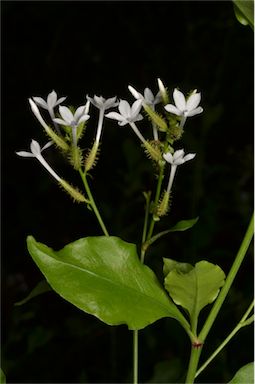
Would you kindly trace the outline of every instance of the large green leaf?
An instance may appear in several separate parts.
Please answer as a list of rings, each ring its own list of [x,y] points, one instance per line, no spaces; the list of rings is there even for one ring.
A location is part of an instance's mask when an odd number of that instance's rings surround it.
[[[165,286],[173,300],[177,304],[188,310],[189,313],[192,318],[197,317],[202,308],[215,300],[219,292],[219,290],[224,284],[225,275],[219,266],[210,263],[206,261],[201,261],[195,264],[193,268],[190,264],[184,263],[179,263],[173,260],[166,263],[166,259],[164,259],[165,269],[170,271],[165,278]]]
[[[233,0],[234,5],[234,9],[236,17],[240,23],[244,25],[248,25],[249,24],[253,29],[254,25],[254,1],[252,0],[245,0],[247,1],[241,0]]]
[[[253,384],[254,382],[254,362],[247,364],[238,370],[234,377],[232,379],[229,383],[230,384]]]
[[[40,269],[53,289],[62,297],[82,310],[95,316],[110,325],[127,324],[130,329],[140,329],[164,317],[172,317],[178,320],[187,328],[187,322],[179,310],[170,299],[159,283],[155,275],[151,269],[141,263],[137,255],[135,245],[123,241],[116,237],[89,237],[81,239],[69,244],[60,251],[56,251],[38,242],[30,235],[27,240],[28,249],[33,259]]]
[[[39,295],[47,292],[52,291],[52,289],[46,280],[41,280],[30,293],[22,300],[13,304],[16,306],[20,306],[26,303],[32,299],[33,298]]]

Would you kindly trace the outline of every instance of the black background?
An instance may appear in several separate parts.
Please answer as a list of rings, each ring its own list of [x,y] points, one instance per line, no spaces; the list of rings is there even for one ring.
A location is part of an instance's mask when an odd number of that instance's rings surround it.
[[[59,96],[68,96],[67,103],[77,106],[84,104],[86,94],[133,99],[126,87],[130,84],[141,91],[147,86],[156,92],[158,76],[171,91],[177,86],[185,92],[195,88],[202,92],[203,114],[188,120],[180,147],[197,154],[196,159],[181,168],[175,186],[173,203],[170,215],[159,224],[159,229],[166,228],[181,219],[199,216],[199,221],[191,231],[173,234],[160,242],[147,254],[147,263],[160,275],[163,256],[193,263],[203,259],[219,264],[227,274],[247,227],[253,204],[253,30],[239,24],[234,15],[232,1],[198,2],[131,2],[2,2],[2,281],[3,285],[2,336],[2,366],[10,383],[129,382],[132,378],[132,336],[125,326],[109,327],[93,317],[83,313],[53,293],[44,294],[21,307],[14,307],[15,301],[23,299],[43,277],[27,253],[25,239],[28,234],[56,249],[80,237],[102,234],[93,215],[82,206],[73,204],[68,196],[62,192],[36,161],[16,157],[15,150],[28,150],[31,137],[43,144],[47,140],[30,110],[27,99],[32,96],[44,97],[55,88]],[[155,179],[150,162],[146,159],[135,136],[127,126],[122,128],[108,119],[105,123],[100,160],[93,174],[93,190],[110,232],[128,241],[140,244],[144,201],[141,192],[153,188]],[[184,332],[174,320],[164,319],[140,332],[140,382],[182,382],[187,366],[190,347]],[[203,359],[217,347],[239,320],[253,297],[252,253],[250,249],[205,347]],[[252,326],[242,330],[200,377],[200,382],[228,382],[239,367],[253,360]],[[61,157],[48,150],[46,159],[60,175],[78,185],[79,179]],[[92,110],[84,148],[90,147],[97,119],[96,111]],[[201,315],[201,321],[209,311],[205,308]],[[146,124],[142,121],[140,129],[146,129]]]

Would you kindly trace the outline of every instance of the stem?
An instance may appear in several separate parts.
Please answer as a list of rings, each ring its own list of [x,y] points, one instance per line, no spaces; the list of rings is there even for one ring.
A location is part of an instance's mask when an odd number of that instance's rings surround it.
[[[251,324],[249,323],[253,322],[253,318],[246,322],[246,320],[249,314],[254,306],[254,301],[253,301],[244,315],[240,321],[233,330],[222,343],[212,354],[201,367],[200,367],[196,373],[195,378],[206,368],[209,364],[220,352],[226,345],[234,336],[239,330],[245,326]]]
[[[158,179],[157,187],[155,197],[154,203],[154,207],[155,207],[159,204],[158,203],[160,196],[161,189],[164,173],[164,165],[161,164],[160,167],[160,171]],[[149,229],[147,237],[147,240],[150,240],[151,236],[152,236],[155,224],[156,221],[155,221],[153,217],[152,218],[151,223]]]
[[[102,230],[105,235],[105,236],[109,236],[109,234],[102,219],[100,214],[98,210],[92,194],[88,183],[86,177],[86,175],[82,172],[81,168],[79,168],[79,172],[81,177],[87,194],[89,198],[90,203],[100,225]]]
[[[185,382],[187,384],[193,384],[200,356],[202,349],[202,347],[199,348],[195,347],[192,344],[191,351],[191,352],[189,364],[187,376]]]
[[[211,310],[201,331],[198,338],[204,342],[213,324],[224,301],[230,289],[234,279],[238,271],[245,256],[253,236],[254,215],[252,215],[249,225],[235,259],[227,277],[226,281],[217,298]]]
[[[133,384],[138,384],[138,330],[134,330],[133,333]]]
[[[142,239],[141,259],[142,264],[144,262],[144,258],[146,250],[143,249],[143,244],[145,243],[146,239],[148,223],[149,212],[150,204],[151,192],[148,192],[146,196],[146,203],[145,214],[143,230]]]

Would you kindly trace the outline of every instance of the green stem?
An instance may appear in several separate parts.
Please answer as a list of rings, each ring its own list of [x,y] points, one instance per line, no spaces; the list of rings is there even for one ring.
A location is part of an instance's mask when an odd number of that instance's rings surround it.
[[[211,310],[201,331],[198,338],[204,342],[211,328],[226,297],[230,289],[234,279],[238,271],[245,256],[253,236],[254,216],[253,214],[242,242],[238,252],[231,268],[226,279],[226,281],[217,298]]]
[[[191,352],[188,370],[187,375],[185,382],[187,384],[193,384],[200,356],[202,350],[202,346],[198,348],[192,345],[191,348]]]
[[[247,320],[247,318],[251,311],[254,306],[254,301],[253,301],[244,315],[238,324],[222,343],[212,354],[206,361],[198,370],[195,375],[195,379],[209,364],[220,352],[226,345],[235,335],[240,329],[252,323],[253,322],[253,318],[251,316],[251,318]]]
[[[104,236],[109,236],[109,234],[107,230],[99,212],[92,194],[88,183],[87,180],[86,176],[82,171],[80,167],[79,172],[81,177],[87,194],[89,198],[90,204],[95,214],[103,232],[106,235]]]
[[[205,340],[213,324],[224,301],[227,295],[235,277],[239,269],[244,258],[253,236],[253,230],[254,216],[252,216],[249,225],[242,242],[233,264],[228,275],[225,283],[219,295],[216,300],[212,309],[209,314],[203,327],[198,337],[198,343],[202,343],[200,344],[198,349],[198,345],[192,345],[189,365],[185,384],[190,384],[194,383],[194,381],[199,360],[202,349],[202,344]]]
[[[133,333],[133,384],[138,384],[138,330],[134,330]]]
[[[159,175],[158,180],[155,197],[154,204],[154,210],[156,206],[157,207],[159,201],[161,190],[162,183],[164,175],[164,165],[166,164],[160,164],[160,171]],[[148,233],[147,238],[147,240],[150,240],[151,236],[152,236],[156,220],[152,217]]]

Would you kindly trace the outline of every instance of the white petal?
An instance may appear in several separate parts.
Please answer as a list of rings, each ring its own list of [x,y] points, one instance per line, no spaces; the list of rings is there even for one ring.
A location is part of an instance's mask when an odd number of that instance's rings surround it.
[[[184,154],[184,150],[182,149],[181,150],[177,150],[174,152],[173,159],[175,163],[177,159],[182,158],[183,158]]]
[[[40,106],[45,109],[48,109],[48,106],[46,102],[40,97],[33,97],[34,102]]]
[[[31,151],[35,156],[40,155],[41,151],[41,150],[40,146],[38,142],[34,140],[32,140],[30,146]]]
[[[144,96],[145,100],[149,103],[153,103],[154,99],[154,96],[152,92],[149,88],[146,88],[144,91]]]
[[[187,117],[189,117],[199,114],[203,112],[203,108],[201,107],[199,107],[191,111],[186,112],[185,115]]]
[[[133,119],[132,120],[133,122],[137,121],[141,121],[143,118],[144,117],[140,114],[139,114]]]
[[[85,107],[85,111],[84,111],[86,115],[88,114],[90,105],[90,100],[87,100]]]
[[[59,105],[60,104],[65,100],[66,100],[67,97],[62,97],[58,100],[57,101],[55,104],[55,106]]]
[[[130,117],[131,113],[131,109],[129,103],[125,100],[121,100],[118,107],[121,114],[123,116],[126,118]]]
[[[104,105],[105,109],[108,109],[114,107],[118,105],[118,102],[116,102],[116,97],[117,99],[116,95],[115,97],[110,98],[106,100]]]
[[[80,117],[84,114],[86,106],[84,105],[79,107],[78,107],[75,112],[74,115],[74,120],[77,121],[78,121]]]
[[[129,90],[136,99],[139,99],[144,97],[131,86],[129,84],[128,88]]]
[[[128,121],[126,120],[122,120],[124,121],[118,122],[118,125],[123,126],[127,125],[128,123]]]
[[[53,145],[53,141],[50,141],[44,145],[41,150],[41,152],[46,149]]]
[[[88,120],[90,117],[89,115],[83,115],[78,119],[77,123],[79,124],[83,122]]]
[[[164,108],[169,112],[174,114],[180,116],[183,114],[182,111],[181,111],[175,107],[175,106],[171,104],[166,104]]]
[[[180,110],[183,111],[186,109],[186,101],[183,93],[181,92],[177,89],[175,89],[173,93],[173,96],[176,107]]]
[[[105,101],[105,99],[101,96],[99,97],[95,95],[94,98],[95,101],[98,106],[98,107],[102,108]]]
[[[186,108],[189,112],[190,111],[194,109],[199,105],[201,98],[201,94],[199,93],[193,93],[188,99],[187,101]]]
[[[164,86],[163,81],[162,83],[161,79],[158,78],[158,80],[157,78],[159,90],[161,94],[161,95],[165,95],[166,93],[166,88]]]
[[[47,103],[49,108],[53,108],[54,107],[57,100],[57,95],[55,91],[54,90],[48,95],[47,99]]]
[[[63,119],[64,120],[70,124],[71,124],[71,123],[74,119],[74,117],[72,113],[69,108],[68,108],[65,106],[60,106],[59,108],[59,112],[61,116]]]
[[[70,123],[62,119],[58,118],[55,118],[52,120],[58,124],[66,126],[69,126],[70,124]]]
[[[122,116],[122,115],[116,112],[110,112],[104,116],[115,120],[122,121],[126,121],[126,118]]]
[[[190,153],[192,154],[188,154],[183,157],[184,162],[188,161],[194,158],[196,155],[195,153]]]
[[[142,100],[140,99],[138,100],[136,100],[133,104],[131,108],[131,117],[136,117],[140,111],[142,106]]]
[[[18,154],[16,155],[23,157],[35,157],[31,152],[21,151],[15,153]]]
[[[155,105],[161,102],[162,98],[160,90],[156,95],[154,101],[154,105]]]
[[[163,155],[164,158],[168,163],[173,164],[173,157],[171,153],[169,152],[164,154]]]
[[[176,166],[179,165],[183,164],[185,162],[182,157],[180,157],[174,161],[174,163]]]

